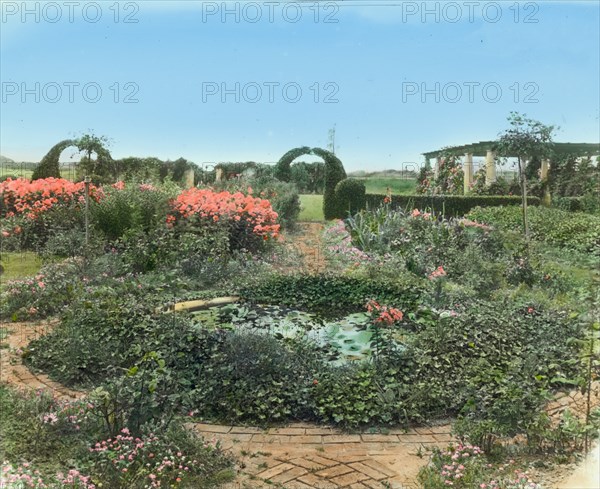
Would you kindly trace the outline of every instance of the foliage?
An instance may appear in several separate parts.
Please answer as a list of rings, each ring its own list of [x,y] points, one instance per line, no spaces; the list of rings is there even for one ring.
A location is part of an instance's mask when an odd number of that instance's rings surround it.
[[[132,184],[126,185],[122,182],[106,190],[104,198],[95,203],[91,208],[92,224],[110,241],[117,240],[129,232],[142,233],[148,233],[158,227],[159,223],[163,223],[169,209],[169,200],[176,196],[177,189],[172,186],[155,187],[149,184],[142,184],[138,185]]]
[[[414,310],[418,304],[421,288],[408,278],[405,282],[387,283],[374,280],[364,280],[345,276],[327,275],[274,275],[241,290],[240,294],[243,299],[257,303],[268,303],[285,305],[321,314],[326,317],[342,316],[351,312],[358,312],[363,310],[365,304],[369,299],[374,298],[380,301],[393,303],[405,310]]]
[[[429,464],[420,470],[418,478],[420,483],[424,489],[444,489],[450,486],[463,489],[479,488],[484,489],[543,489],[540,485],[533,482],[528,472],[518,468],[513,459],[501,464],[493,464],[485,458],[480,447],[467,444],[455,444],[444,450],[436,449]]]
[[[324,163],[318,162],[309,163],[303,162],[296,162],[291,165],[291,172],[290,181],[296,185],[300,193],[318,194],[322,194],[324,190],[325,174],[325,167]]]
[[[463,195],[463,186],[464,175],[461,163],[460,156],[447,149],[438,156],[439,162],[437,177],[431,169],[423,167],[418,177],[417,193],[432,195]]]
[[[217,351],[207,352],[209,356],[200,364],[195,388],[191,394],[191,400],[194,410],[200,415],[235,422],[248,422],[262,424],[306,416],[306,393],[312,385],[315,377],[316,353],[310,348],[303,348],[301,344],[293,348],[285,348],[274,338],[268,335],[257,333],[222,333],[216,332],[220,345]]]
[[[250,251],[255,251],[261,249],[264,242],[278,237],[280,225],[276,224],[277,214],[272,208],[271,204],[268,200],[254,197],[237,192],[233,194],[225,191],[221,192],[216,192],[209,189],[200,189],[192,188],[179,194],[173,202],[171,211],[167,218],[167,225],[175,226],[181,223],[191,223],[195,226],[213,226],[220,223],[228,228],[230,247],[231,251],[244,249]]]
[[[60,488],[68,487],[84,489],[107,487],[118,489],[162,487],[168,482],[184,488],[212,487],[231,478],[230,471],[231,459],[223,454],[217,446],[194,436],[177,420],[167,426],[161,423],[148,423],[136,437],[125,427],[112,436],[105,432],[94,412],[95,408],[88,398],[72,401],[60,400],[45,391],[19,392],[0,386],[0,403],[3,415],[0,419],[3,436],[0,440],[0,450],[3,454],[2,481],[11,487]]]
[[[600,200],[597,192],[593,193],[588,193],[579,197],[558,197],[554,196],[552,199],[552,205],[559,209],[570,212],[586,212],[591,214],[600,215]]]
[[[397,376],[397,371],[382,368],[376,369],[373,364],[364,363],[359,365],[353,364],[340,367],[325,367],[316,376],[310,394],[311,404],[318,419],[325,422],[353,428],[368,425],[388,425],[406,421],[402,407],[398,402],[399,393],[401,389]]]
[[[49,238],[60,232],[72,230],[82,230],[84,221],[83,206],[85,196],[85,188],[83,183],[75,183],[62,179],[49,178],[30,181],[24,179],[8,180],[0,184],[0,214],[3,218],[2,223],[2,237],[8,240],[4,243],[5,249],[18,250],[31,249],[40,250]],[[98,201],[102,196],[102,190],[91,185],[90,190],[90,201]]]
[[[117,167],[107,147],[109,143],[108,137],[100,136],[91,133],[89,134],[84,134],[73,141],[78,150],[84,154],[78,166],[78,173],[80,177],[87,176],[91,177],[92,181],[99,183],[111,182],[116,180]],[[92,154],[96,154],[96,160],[92,159]]]
[[[216,190],[226,190],[232,193],[241,193],[248,196],[259,196],[260,198],[269,200],[273,209],[277,214],[277,221],[283,229],[293,229],[300,213],[300,200],[297,187],[294,183],[283,182],[276,179],[270,175],[261,175],[245,179],[224,181],[216,183],[213,187]]]
[[[275,173],[276,178],[283,181],[290,181],[291,177],[291,164],[293,160],[301,156],[309,154],[315,155],[321,157],[325,163],[325,183],[323,205],[323,210],[325,219],[332,219],[340,216],[341,210],[339,204],[335,198],[335,187],[338,182],[346,178],[346,174],[342,162],[332,152],[319,148],[300,147],[291,150],[282,156],[276,166]]]
[[[58,313],[74,299],[82,285],[73,282],[73,273],[77,267],[74,262],[64,262],[59,264],[46,266],[36,275],[31,277],[7,281],[1,297],[0,306],[0,317],[9,318],[15,321],[32,319],[40,317],[45,317]]]
[[[335,197],[341,209],[345,209],[346,215],[352,215],[366,207],[366,189],[365,184],[363,181],[355,179],[346,179],[339,181],[335,188]]]
[[[509,157],[517,157],[521,188],[523,231],[525,238],[529,239],[529,225],[527,211],[527,181],[526,162],[531,163],[534,158],[541,160],[548,158],[552,155],[552,137],[556,128],[552,126],[547,126],[538,121],[529,118],[516,112],[512,112],[507,119],[511,127],[500,134],[497,146],[497,150],[500,156]]]
[[[60,142],[53,146],[43,158],[35,169],[32,175],[32,180],[51,178],[61,178],[59,163],[60,154],[68,147],[72,146],[76,146],[76,141],[69,139]]]
[[[502,206],[517,206],[520,202],[520,198],[511,196],[488,196],[470,195],[466,196],[456,195],[457,196],[437,195],[426,196],[418,195],[390,195],[392,209],[393,208],[413,209],[426,210],[445,217],[462,217],[475,207]],[[367,208],[374,209],[380,206],[384,203],[385,195],[366,194]],[[528,202],[530,206],[540,205],[540,199],[536,197],[528,197]]]
[[[582,213],[571,213],[556,209],[541,207],[530,208],[529,214],[531,230],[531,237],[536,240],[543,241],[560,248],[581,251],[597,255],[600,248],[600,217]],[[514,231],[519,228],[521,215],[517,207],[489,207],[487,208],[475,208],[468,214],[469,218],[479,222],[491,225],[500,229]]]
[[[592,156],[583,156],[572,154],[553,156],[549,174],[550,185],[553,197],[586,197],[590,200],[594,199],[597,204],[600,188],[600,168],[596,161],[595,165]]]

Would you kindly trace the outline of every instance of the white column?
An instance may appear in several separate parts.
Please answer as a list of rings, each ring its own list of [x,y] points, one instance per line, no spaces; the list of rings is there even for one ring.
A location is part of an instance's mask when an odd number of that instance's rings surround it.
[[[185,188],[188,189],[194,187],[194,179],[195,175],[194,174],[194,170],[190,168],[190,169],[186,170],[184,174],[184,179],[183,177]]]
[[[542,182],[543,181],[547,180],[549,171],[550,163],[551,162],[547,159],[543,159],[541,162],[540,178]]]
[[[465,159],[463,163],[464,181],[464,193],[465,195],[469,193],[471,189],[471,185],[473,181],[473,154],[468,152],[465,156]]]
[[[495,153],[491,150],[487,150],[486,159],[486,185],[488,186],[495,182],[496,182],[497,178],[496,174],[495,157]]]
[[[434,173],[434,177],[437,179],[439,175],[440,167],[440,157],[436,157],[435,164]]]

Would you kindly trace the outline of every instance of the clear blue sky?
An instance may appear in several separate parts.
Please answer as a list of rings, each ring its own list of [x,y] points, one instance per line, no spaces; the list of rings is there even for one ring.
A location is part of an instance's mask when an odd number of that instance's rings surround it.
[[[0,153],[15,160],[38,161],[55,142],[90,131],[111,138],[113,157],[148,156],[174,159],[181,156],[198,163],[225,161],[274,161],[295,146],[327,146],[329,129],[336,125],[336,152],[349,170],[399,168],[407,162],[422,162],[420,153],[445,146],[492,139],[506,127],[506,115],[515,110],[548,124],[560,125],[556,141],[591,142],[599,141],[600,33],[600,5],[598,1],[496,2],[348,1],[326,2],[158,2],[83,2],[73,6],[65,2],[1,2],[1,65],[2,91]]]

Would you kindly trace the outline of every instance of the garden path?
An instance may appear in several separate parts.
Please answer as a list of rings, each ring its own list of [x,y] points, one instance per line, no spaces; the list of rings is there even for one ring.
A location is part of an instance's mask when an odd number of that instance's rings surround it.
[[[7,330],[6,337],[0,345],[0,383],[7,384],[18,388],[39,389],[47,389],[53,392],[58,398],[73,399],[82,397],[84,393],[69,389],[41,374],[32,373],[26,366],[22,364],[19,352],[28,346],[30,341],[47,333],[55,323],[47,321],[42,322],[12,323],[0,323],[0,327]]]
[[[294,232],[286,232],[284,238],[284,242],[286,246],[294,255],[299,257],[299,261],[294,263],[293,268],[289,271],[296,271],[300,270],[309,273],[323,273],[327,268],[327,260],[324,251],[324,247],[322,239],[322,233],[324,228],[324,224],[315,222],[299,222]]]
[[[294,489],[334,489],[343,488],[352,489],[417,488],[416,479],[419,469],[428,462],[426,451],[434,447],[445,447],[452,439],[449,424],[405,430],[390,430],[383,433],[364,432],[349,434],[332,428],[300,423],[277,429],[264,429],[194,423],[193,429],[208,439],[219,440],[223,448],[231,451],[238,457],[241,476],[227,488],[232,489],[279,487]]]

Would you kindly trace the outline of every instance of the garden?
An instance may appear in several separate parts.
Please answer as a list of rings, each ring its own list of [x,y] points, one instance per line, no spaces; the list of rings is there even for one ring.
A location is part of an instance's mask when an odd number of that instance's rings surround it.
[[[598,376],[600,217],[587,203],[574,210],[559,198],[560,207],[543,207],[535,196],[529,202],[526,234],[523,230],[522,198],[508,195],[452,195],[447,183],[441,195],[367,194],[361,179],[347,179],[341,160],[324,150],[300,148],[285,155],[271,175],[261,174],[186,187],[176,180],[132,172],[124,179],[111,178],[108,169],[102,180],[69,182],[58,175],[35,179],[9,178],[0,184],[3,277],[0,310],[5,335],[15,325],[37,321],[52,324],[45,333],[14,354],[29,368],[83,394],[76,400],[64,400],[44,391],[28,392],[0,385],[2,481],[5,487],[141,488],[150,487],[219,487],[235,479],[235,459],[217,443],[193,435],[187,427],[193,421],[263,427],[299,422],[336,427],[348,432],[415,427],[450,419],[457,444],[435,451],[418,476],[422,487],[536,488],[526,470],[553,462],[568,462],[590,447],[600,422],[594,390]],[[327,266],[322,273],[310,273],[287,243],[299,238],[300,198],[289,166],[300,154],[316,154],[324,159],[323,210],[327,220],[319,238]],[[564,411],[557,419],[545,409],[557,393],[575,390],[588,399],[585,412]],[[15,256],[26,253],[32,260],[15,273]]]

